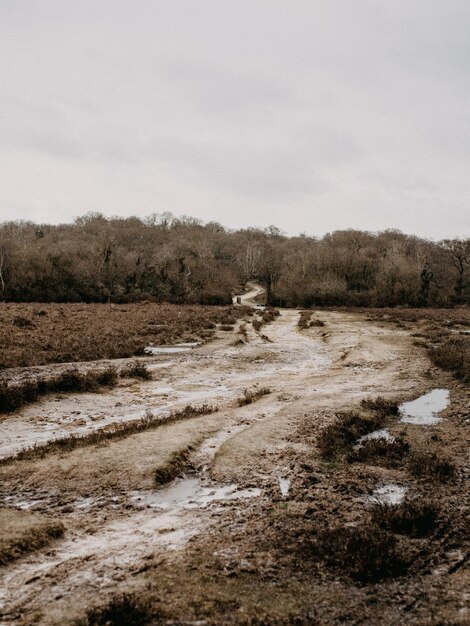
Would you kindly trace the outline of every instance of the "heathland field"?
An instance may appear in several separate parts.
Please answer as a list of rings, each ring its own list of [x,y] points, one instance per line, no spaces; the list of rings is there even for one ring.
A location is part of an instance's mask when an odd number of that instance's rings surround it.
[[[1,304],[0,442],[0,623],[28,625],[207,624],[281,625],[300,624],[466,624],[470,618],[469,445],[469,309],[263,309],[247,296],[240,307],[209,307],[148,304],[103,305]]]

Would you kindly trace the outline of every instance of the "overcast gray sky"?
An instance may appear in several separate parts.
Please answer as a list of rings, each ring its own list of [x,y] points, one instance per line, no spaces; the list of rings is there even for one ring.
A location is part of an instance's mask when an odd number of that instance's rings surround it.
[[[0,0],[0,220],[27,219],[42,222],[63,222],[90,211],[125,216],[167,211],[218,221],[231,227],[275,224],[290,234],[305,232],[316,235],[350,227],[374,231],[393,228],[436,239],[470,234],[470,0]]]

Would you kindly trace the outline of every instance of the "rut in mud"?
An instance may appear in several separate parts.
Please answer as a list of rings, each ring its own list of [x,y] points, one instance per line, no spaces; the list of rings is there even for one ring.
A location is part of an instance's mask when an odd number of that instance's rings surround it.
[[[64,538],[3,568],[0,599],[4,624],[60,624],[81,614],[84,605],[94,603],[97,597],[134,589],[134,580],[148,565],[185,550],[186,544],[231,513],[247,518],[252,507],[273,497],[287,497],[293,480],[289,452],[303,447],[291,435],[307,414],[319,430],[336,411],[373,395],[412,397],[427,386],[426,380],[412,373],[428,368],[426,358],[411,352],[407,332],[364,323],[359,316],[347,313],[321,312],[325,327],[298,331],[299,311],[285,310],[259,333],[247,322],[245,343],[235,342],[237,330],[203,346],[187,346],[184,352],[153,354],[145,359],[154,378],[150,381],[128,382],[106,394],[67,396],[45,400],[3,420],[0,454],[3,458],[55,438],[86,433],[113,423],[139,419],[148,411],[159,416],[189,404],[207,403],[219,407],[216,413],[161,427],[150,433],[133,435],[117,442],[26,461],[13,462],[0,468],[2,505],[37,511],[64,520],[66,531]],[[156,472],[175,458],[183,458],[176,481],[161,487],[155,484]],[[239,407],[237,400],[248,390],[262,387],[271,391],[254,403]]]

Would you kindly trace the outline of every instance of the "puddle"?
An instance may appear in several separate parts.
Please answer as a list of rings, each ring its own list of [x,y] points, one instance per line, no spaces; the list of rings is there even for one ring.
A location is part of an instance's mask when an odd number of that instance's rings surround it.
[[[280,489],[282,496],[286,497],[288,495],[290,488],[291,483],[290,479],[287,479],[279,477],[278,480]]]
[[[149,355],[154,355],[164,353],[175,353],[186,352],[191,350],[191,348],[187,346],[183,346],[173,346],[163,347],[165,346],[159,347],[149,346],[145,347],[144,352]]]
[[[381,439],[391,442],[395,441],[395,437],[386,429],[380,429],[367,434],[359,438],[357,442],[357,447],[361,446],[364,442],[372,440]]]
[[[391,483],[383,486],[374,490],[371,495],[370,499],[381,504],[395,505],[402,502],[408,489],[401,485]]]
[[[401,404],[399,408],[402,422],[419,425],[434,425],[443,419],[437,415],[449,405],[449,391],[446,389],[436,389],[412,401]]]
[[[130,497],[134,502],[139,503],[147,507],[164,510],[169,510],[179,508],[187,509],[194,508],[203,508],[214,502],[256,497],[261,496],[261,489],[257,488],[239,489],[236,484],[232,484],[221,486],[204,486],[199,478],[185,478],[177,481],[167,487],[154,492],[148,491],[130,492]]]

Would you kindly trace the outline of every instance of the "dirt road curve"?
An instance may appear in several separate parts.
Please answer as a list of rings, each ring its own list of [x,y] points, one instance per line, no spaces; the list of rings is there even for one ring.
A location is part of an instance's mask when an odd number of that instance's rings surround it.
[[[84,433],[116,422],[141,418],[149,409],[155,416],[185,405],[208,403],[219,407],[218,412],[180,422],[98,446],[90,446],[64,454],[17,462],[0,467],[2,505],[34,510],[64,520],[65,537],[1,569],[0,601],[2,624],[62,624],[82,614],[84,607],[120,590],[138,589],[147,563],[175,558],[187,549],[188,543],[235,513],[246,516],[250,508],[286,490],[293,477],[288,455],[303,444],[291,436],[306,415],[317,432],[334,418],[335,411],[358,403],[361,398],[378,395],[411,398],[430,385],[426,374],[430,366],[425,354],[414,348],[406,331],[386,328],[349,313],[320,312],[326,326],[298,331],[299,311],[283,310],[277,319],[257,332],[247,323],[247,342],[237,342],[238,333],[220,333],[217,340],[184,352],[156,355],[146,359],[154,380],[142,382],[125,382],[111,393],[64,396],[33,405],[2,421],[1,457],[11,455],[26,447],[69,434]],[[154,483],[155,471],[179,455],[187,465],[186,477],[158,489]],[[267,388],[270,392],[255,403],[237,406],[244,389]],[[243,297],[252,299],[258,292],[255,288]]]

